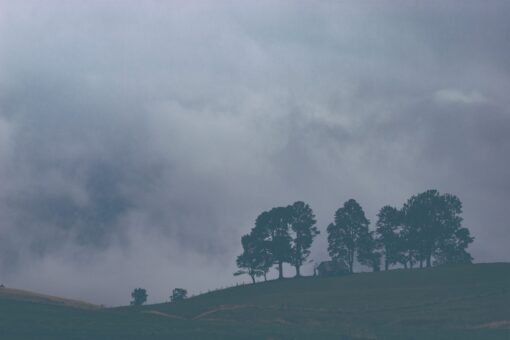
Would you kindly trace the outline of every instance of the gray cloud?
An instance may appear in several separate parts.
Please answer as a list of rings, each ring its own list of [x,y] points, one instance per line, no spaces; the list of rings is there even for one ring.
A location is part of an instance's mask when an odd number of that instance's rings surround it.
[[[311,254],[316,261],[326,258],[325,228],[337,208],[350,197],[358,199],[374,223],[377,210],[385,204],[401,205],[410,195],[431,188],[457,194],[464,203],[465,223],[477,238],[471,249],[476,261],[508,261],[509,214],[505,203],[510,190],[507,156],[510,152],[509,54],[507,41],[509,4],[502,2],[466,1],[461,7],[452,2],[324,2],[313,4],[286,1],[243,4],[235,2],[147,3],[125,2],[26,2],[15,4],[0,1],[0,181],[0,279],[9,285],[110,304],[127,303],[130,289],[140,285],[149,289],[151,302],[166,299],[172,287],[185,286],[195,293],[233,283],[234,259],[240,249],[240,236],[248,231],[258,213],[273,206],[305,199],[315,210],[322,233]]]

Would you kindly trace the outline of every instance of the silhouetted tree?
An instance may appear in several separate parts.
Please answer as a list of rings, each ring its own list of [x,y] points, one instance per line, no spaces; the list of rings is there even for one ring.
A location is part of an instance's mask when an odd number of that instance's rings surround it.
[[[261,273],[264,278],[264,281],[267,281],[267,274],[274,263],[273,256],[270,250],[271,248],[267,241],[261,240],[257,238],[257,255],[259,262],[259,268]]]
[[[344,203],[343,207],[338,209],[335,214],[335,221],[327,227],[328,237],[328,252],[332,259],[339,259],[343,260],[348,264],[350,272],[353,273],[353,266],[355,257],[364,238],[366,238],[368,233],[369,220],[365,217],[365,213],[361,207],[353,198]]]
[[[257,217],[253,232],[255,236],[267,250],[271,255],[272,262],[278,266],[278,278],[283,279],[283,263],[290,263],[292,258],[292,253],[291,238],[289,234],[289,226],[291,222],[292,212],[290,207],[277,207],[272,209],[268,212],[264,212]]]
[[[457,196],[449,194],[442,195],[436,190],[430,190],[411,197],[403,207],[404,221],[410,247],[416,251],[416,259],[420,264],[420,268],[425,261],[427,267],[430,267],[432,263],[432,257],[436,254],[442,254],[444,258],[448,258],[447,254],[455,254],[463,256],[469,255],[465,250],[467,246],[473,240],[469,235],[469,231],[460,231],[466,228],[461,227],[462,219],[460,215],[462,211],[462,205]],[[458,238],[464,236],[463,241]]]
[[[377,248],[377,243],[374,237],[374,232],[368,232],[366,233],[362,233],[358,240],[358,249],[357,256],[358,262],[362,264],[371,268],[375,272],[380,271],[381,254]]]
[[[255,250],[255,245],[251,241],[252,237],[251,233],[246,235],[242,236],[241,241],[243,249],[243,253],[237,257],[236,262],[237,266],[241,269],[237,271],[233,275],[236,276],[246,274],[250,276],[254,284],[255,282],[255,277],[258,276],[258,268],[256,255]]]
[[[257,236],[253,231],[249,234],[245,235],[240,239],[243,247],[243,253],[237,257],[236,263],[240,270],[233,274],[236,275],[248,274],[251,278],[253,283],[255,283],[255,277],[262,276],[265,278],[268,271],[272,264],[272,257],[263,239],[257,239]]]
[[[471,264],[473,259],[471,255],[467,252],[466,248],[473,242],[474,238],[470,236],[470,231],[466,228],[460,228],[456,230],[454,234],[440,241],[439,246],[434,255],[435,259],[434,263],[437,265],[450,264]]]
[[[291,218],[290,225],[293,232],[292,246],[291,263],[296,268],[296,277],[300,277],[300,268],[309,255],[311,246],[314,238],[319,232],[315,225],[316,223],[315,216],[309,205],[301,201],[297,201],[290,207],[291,211]]]
[[[402,260],[403,242],[402,238],[399,235],[400,229],[402,225],[402,213],[397,209],[390,206],[385,206],[378,212],[378,220],[376,224],[376,230],[378,246],[382,248],[382,252],[384,256],[384,266],[385,270],[388,270],[390,265],[397,263]]]
[[[174,290],[173,288],[172,294],[170,297],[171,302],[181,301],[182,300],[186,299],[187,295],[187,290],[182,288],[175,288]]]
[[[405,269],[411,268],[412,269],[418,257],[418,253],[414,246],[417,242],[414,240],[415,236],[405,224],[403,228],[398,235],[398,243],[397,247],[398,251],[397,256],[397,262],[403,265]]]
[[[133,299],[130,304],[135,306],[139,306],[145,303],[147,299],[148,296],[146,290],[142,288],[137,288],[132,291],[131,296]]]

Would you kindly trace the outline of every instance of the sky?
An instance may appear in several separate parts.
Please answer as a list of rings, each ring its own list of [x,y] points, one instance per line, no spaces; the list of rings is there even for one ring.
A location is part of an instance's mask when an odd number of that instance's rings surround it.
[[[313,207],[321,233],[314,243],[310,259],[317,262],[328,259],[326,227],[346,200],[353,198],[360,203],[374,226],[378,210],[386,204],[401,207],[410,196],[429,189],[457,195],[463,203],[464,224],[476,239],[469,249],[477,262],[510,261],[509,199],[510,191],[510,5],[508,1],[293,1],[0,1],[0,283],[10,286],[112,306],[128,304],[134,287],[147,288],[150,302],[167,301],[174,287],[184,287],[192,295],[250,280],[234,276],[236,256],[241,252],[240,236],[249,232],[260,212],[301,200]],[[309,263],[302,272],[310,274],[313,266]],[[284,275],[293,276],[293,269],[287,267]]]

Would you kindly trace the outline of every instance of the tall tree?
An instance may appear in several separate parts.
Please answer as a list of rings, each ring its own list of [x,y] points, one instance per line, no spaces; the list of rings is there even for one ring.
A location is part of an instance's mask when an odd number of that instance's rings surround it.
[[[293,213],[289,207],[277,207],[270,210],[262,220],[263,230],[265,231],[266,241],[273,258],[274,264],[278,265],[278,278],[283,280],[283,264],[292,262],[292,251],[291,238],[289,232],[289,227]]]
[[[340,259],[345,261],[348,265],[351,273],[353,272],[353,266],[355,257],[363,240],[369,232],[368,227],[370,223],[361,207],[354,199],[350,199],[340,208],[335,212],[335,221],[327,227],[328,237],[328,251],[330,256],[334,259]]]
[[[372,232],[362,233],[358,241],[358,247],[357,258],[358,262],[362,264],[371,268],[375,272],[380,271],[381,254],[378,250],[377,242],[374,236],[374,232],[370,231]]]
[[[398,235],[398,242],[397,249],[398,247],[397,261],[404,266],[405,269],[412,269],[418,258],[418,252],[414,245],[417,244],[416,236],[408,226],[404,225],[402,229]]]
[[[283,263],[291,263],[292,257],[292,251],[291,238],[289,232],[289,227],[291,222],[292,214],[290,207],[276,207],[269,211],[265,211],[258,216],[255,222],[255,226],[252,230],[253,235],[257,241],[257,245],[261,256],[266,262],[270,261],[271,265],[276,264],[278,267],[278,278],[283,279]]]
[[[404,220],[409,237],[410,246],[416,251],[417,259],[421,267],[425,261],[427,267],[431,266],[433,256],[442,250],[452,249],[445,246],[448,244],[459,244],[464,251],[473,240],[461,227],[462,219],[460,215],[462,212],[462,203],[456,195],[446,194],[441,195],[437,190],[429,190],[411,197],[403,207]],[[467,236],[463,240],[459,239],[463,236]]]
[[[296,277],[301,277],[300,268],[309,255],[311,246],[314,238],[319,234],[319,231],[315,225],[316,223],[315,216],[309,205],[301,201],[297,201],[290,207],[291,211],[291,219],[290,226],[293,233],[291,263],[296,268]]]
[[[390,265],[399,262],[399,258],[402,245],[401,246],[402,241],[399,235],[399,229],[402,224],[402,214],[398,209],[390,206],[384,206],[378,213],[378,219],[376,223],[376,230],[378,245],[382,248],[382,252],[384,256],[384,266],[385,270],[388,270]]]

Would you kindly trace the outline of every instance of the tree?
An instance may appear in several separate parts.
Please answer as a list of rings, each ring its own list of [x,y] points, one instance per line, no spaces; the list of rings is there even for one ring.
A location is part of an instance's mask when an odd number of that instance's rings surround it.
[[[300,268],[309,255],[311,246],[314,238],[319,234],[319,232],[315,225],[316,223],[315,216],[309,205],[301,201],[297,201],[290,207],[291,211],[291,217],[290,226],[293,233],[292,246],[291,263],[296,269],[296,277],[301,276],[300,272]]]
[[[363,242],[363,238],[367,237],[368,231],[369,221],[366,217],[362,208],[353,198],[344,203],[343,207],[338,209],[335,214],[335,221],[327,227],[328,237],[328,251],[330,256],[335,260],[339,259],[343,260],[348,264],[350,272],[353,273],[353,268],[354,260],[360,246]]]
[[[381,253],[377,249],[377,242],[374,237],[374,232],[368,232],[366,233],[362,233],[358,241],[358,251],[357,256],[358,262],[362,264],[371,268],[375,272],[380,271]]]
[[[181,301],[182,300],[186,299],[187,295],[187,290],[182,288],[175,288],[174,290],[173,288],[172,294],[170,297],[171,302]]]
[[[461,227],[462,219],[460,215],[462,212],[462,204],[457,196],[450,194],[445,194],[441,195],[437,190],[429,190],[411,197],[403,207],[404,221],[408,236],[410,247],[416,252],[416,259],[422,268],[424,261],[427,267],[431,266],[433,256],[441,254],[445,259],[454,255],[463,257],[466,259],[471,256],[466,252],[467,246],[473,241],[467,229]]]
[[[402,213],[397,209],[390,206],[385,206],[378,212],[378,220],[376,223],[376,230],[378,246],[382,248],[382,252],[384,256],[384,266],[385,270],[388,270],[390,265],[399,262],[399,257],[401,256],[402,244],[402,240],[399,234],[399,229],[402,224]]]
[[[268,249],[263,240],[257,239],[257,235],[253,231],[249,234],[245,235],[240,239],[243,247],[243,253],[237,257],[236,263],[240,270],[233,274],[236,275],[248,274],[251,278],[253,283],[255,283],[255,277],[261,276],[263,275],[266,279],[266,274],[271,266],[272,264],[272,259]]]
[[[405,269],[412,269],[418,258],[418,253],[414,246],[417,242],[415,239],[415,234],[405,224],[404,226],[398,235],[397,254],[397,262],[403,265]]]
[[[440,244],[434,255],[435,255],[435,265],[454,264],[471,264],[473,259],[472,257],[466,250],[470,243],[473,242],[474,238],[470,236],[470,231],[466,228],[458,228],[453,235],[440,241]]]
[[[270,210],[271,211],[261,213],[257,218],[253,232],[255,236],[267,250],[269,254],[271,254],[272,263],[278,265],[278,278],[283,279],[283,263],[290,263],[292,258],[292,253],[291,238],[289,234],[289,224],[290,226],[292,216],[290,207],[277,207]]]
[[[142,288],[137,288],[132,291],[131,296],[133,299],[130,304],[135,306],[139,306],[145,303],[147,299],[148,296],[146,290]]]

